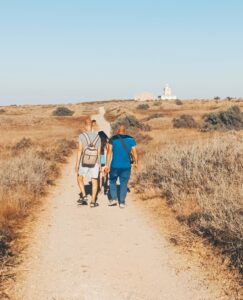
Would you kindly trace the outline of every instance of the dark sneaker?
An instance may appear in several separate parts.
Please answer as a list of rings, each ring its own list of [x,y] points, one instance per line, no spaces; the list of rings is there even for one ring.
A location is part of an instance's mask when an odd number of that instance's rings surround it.
[[[84,197],[80,196],[80,198],[77,202],[78,204],[83,205],[88,205],[88,201],[87,196]]]
[[[98,207],[100,205],[96,202],[91,202],[90,205],[91,208]]]

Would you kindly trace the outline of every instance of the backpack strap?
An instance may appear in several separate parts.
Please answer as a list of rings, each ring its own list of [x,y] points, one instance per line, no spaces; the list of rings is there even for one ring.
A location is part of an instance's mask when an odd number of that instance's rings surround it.
[[[91,143],[90,139],[87,133],[85,132],[82,133],[86,140],[87,144],[88,147]]]
[[[119,140],[122,145],[123,148],[128,155],[130,160],[130,152],[129,152],[125,143],[120,135],[118,135]]]
[[[94,147],[97,143],[99,138],[99,137],[98,133],[97,136],[95,138],[92,143]]]

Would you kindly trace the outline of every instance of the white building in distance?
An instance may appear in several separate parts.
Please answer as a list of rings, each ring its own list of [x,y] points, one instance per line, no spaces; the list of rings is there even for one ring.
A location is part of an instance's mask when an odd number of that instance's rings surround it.
[[[163,95],[161,96],[161,100],[176,100],[177,98],[176,96],[172,94],[172,89],[170,88],[168,84],[167,84],[163,90]]]
[[[136,101],[142,101],[155,100],[155,96],[152,94],[148,92],[143,92],[143,93],[136,95],[135,98]]]

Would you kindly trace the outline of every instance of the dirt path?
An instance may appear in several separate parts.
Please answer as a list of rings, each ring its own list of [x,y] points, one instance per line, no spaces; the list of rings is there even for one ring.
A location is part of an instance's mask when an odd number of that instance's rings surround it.
[[[30,245],[24,254],[25,258],[20,267],[18,279],[14,289],[11,293],[11,299],[38,300],[79,300],[86,299],[105,300],[146,299],[150,300],[211,299],[222,299],[215,291],[214,287],[206,283],[198,267],[192,265],[174,252],[173,248],[160,236],[129,199],[127,208],[123,210],[118,207],[108,207],[106,196],[99,196],[100,207],[92,209],[88,207],[77,206],[78,192],[74,171],[74,155],[63,171],[63,175],[50,199],[45,205],[30,236]],[[109,126],[102,116],[105,110],[101,109],[100,114],[95,117],[103,130],[109,132]]]

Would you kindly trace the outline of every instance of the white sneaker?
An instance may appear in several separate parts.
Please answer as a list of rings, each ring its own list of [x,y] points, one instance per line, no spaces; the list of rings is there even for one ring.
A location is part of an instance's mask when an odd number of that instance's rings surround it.
[[[116,206],[117,205],[117,201],[116,200],[113,200],[109,201],[108,207],[109,206]]]
[[[118,206],[121,208],[125,208],[125,204],[123,203],[122,203]]]

